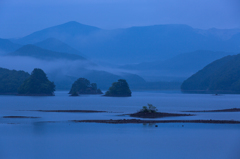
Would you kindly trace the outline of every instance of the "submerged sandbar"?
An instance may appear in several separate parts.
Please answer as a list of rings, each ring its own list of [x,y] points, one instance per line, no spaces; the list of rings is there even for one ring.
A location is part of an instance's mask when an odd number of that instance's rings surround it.
[[[32,110],[32,111],[47,112],[61,112],[76,113],[97,113],[108,112],[106,111],[89,110]]]
[[[130,119],[110,120],[112,119],[108,120],[71,120],[72,122],[83,123],[99,123],[116,124],[130,124],[130,123],[134,124],[157,123],[201,123],[218,124],[240,124],[240,121],[228,120],[149,120],[131,119]]]
[[[203,110],[189,111],[181,111],[184,112],[240,112],[240,108],[229,108],[231,109],[227,109],[213,110]]]

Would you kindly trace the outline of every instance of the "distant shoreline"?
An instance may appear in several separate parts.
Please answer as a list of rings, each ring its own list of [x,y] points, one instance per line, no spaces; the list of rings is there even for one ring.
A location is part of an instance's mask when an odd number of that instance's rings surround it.
[[[229,108],[231,109],[227,109],[213,110],[203,110],[189,111],[181,111],[184,112],[194,112],[192,113],[197,112],[240,112],[240,108]]]
[[[16,94],[16,96],[55,96],[55,94]]]
[[[156,123],[154,124],[161,123],[200,123],[217,124],[240,124],[240,121],[230,120],[147,120],[133,119],[129,119],[113,120],[109,119],[111,120],[70,120],[70,121],[78,123],[98,123],[115,124],[141,124]]]
[[[32,111],[47,112],[61,112],[76,113],[102,113],[107,111],[103,111],[91,110],[30,110]]]

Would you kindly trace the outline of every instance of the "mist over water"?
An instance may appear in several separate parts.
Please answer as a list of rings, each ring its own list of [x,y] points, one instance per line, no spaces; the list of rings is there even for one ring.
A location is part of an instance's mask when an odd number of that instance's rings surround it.
[[[19,70],[23,70],[30,73],[34,68],[40,68],[49,73],[56,71],[58,71],[64,75],[71,75],[76,74],[78,70],[84,69],[89,70],[104,71],[115,74],[120,75],[124,73],[136,73],[136,70],[135,72],[130,70],[121,69],[116,67],[116,68],[106,66],[102,66],[87,60],[73,60],[75,61],[69,60],[60,59],[52,60],[48,60],[50,61],[37,59],[36,58],[17,56],[1,56],[0,61],[1,62],[0,67],[5,68]]]

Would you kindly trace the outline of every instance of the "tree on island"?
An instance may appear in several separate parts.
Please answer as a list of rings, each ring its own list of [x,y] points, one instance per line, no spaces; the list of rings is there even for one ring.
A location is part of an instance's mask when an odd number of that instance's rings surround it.
[[[192,114],[184,114],[174,113],[158,112],[158,109],[154,106],[152,104],[148,104],[148,106],[143,106],[143,108],[139,111],[135,113],[131,114],[128,114],[132,117],[145,118],[155,118],[170,117],[185,116],[192,116]]]
[[[143,108],[138,112],[141,113],[156,113],[157,112],[157,108],[151,104],[148,104],[148,108],[147,106],[143,106]]]
[[[116,82],[112,83],[112,85],[109,89],[105,94],[105,96],[123,97],[126,97],[131,96],[131,92],[132,93],[127,82],[125,82],[127,81],[123,79],[119,79],[118,82]]]
[[[20,87],[19,86],[18,93],[19,95],[40,96],[54,96],[55,86],[54,82],[50,82],[47,77],[43,70],[39,69],[40,68],[35,68],[32,72],[29,78],[24,81]]]
[[[70,94],[72,95],[70,96],[78,96],[80,94],[103,94],[101,90],[97,88],[97,84],[96,83],[92,83],[91,85],[90,81],[84,78],[80,78],[76,80],[72,85],[72,87],[69,93]]]

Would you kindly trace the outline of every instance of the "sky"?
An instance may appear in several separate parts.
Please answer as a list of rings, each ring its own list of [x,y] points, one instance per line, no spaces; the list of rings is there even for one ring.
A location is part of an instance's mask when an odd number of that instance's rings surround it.
[[[133,26],[143,26],[163,24],[186,24],[196,28],[204,29],[213,28],[229,29],[230,28],[240,28],[240,0],[0,0],[0,38],[17,38],[22,37],[39,30],[71,21],[76,21],[80,23],[107,29],[125,28]]]

